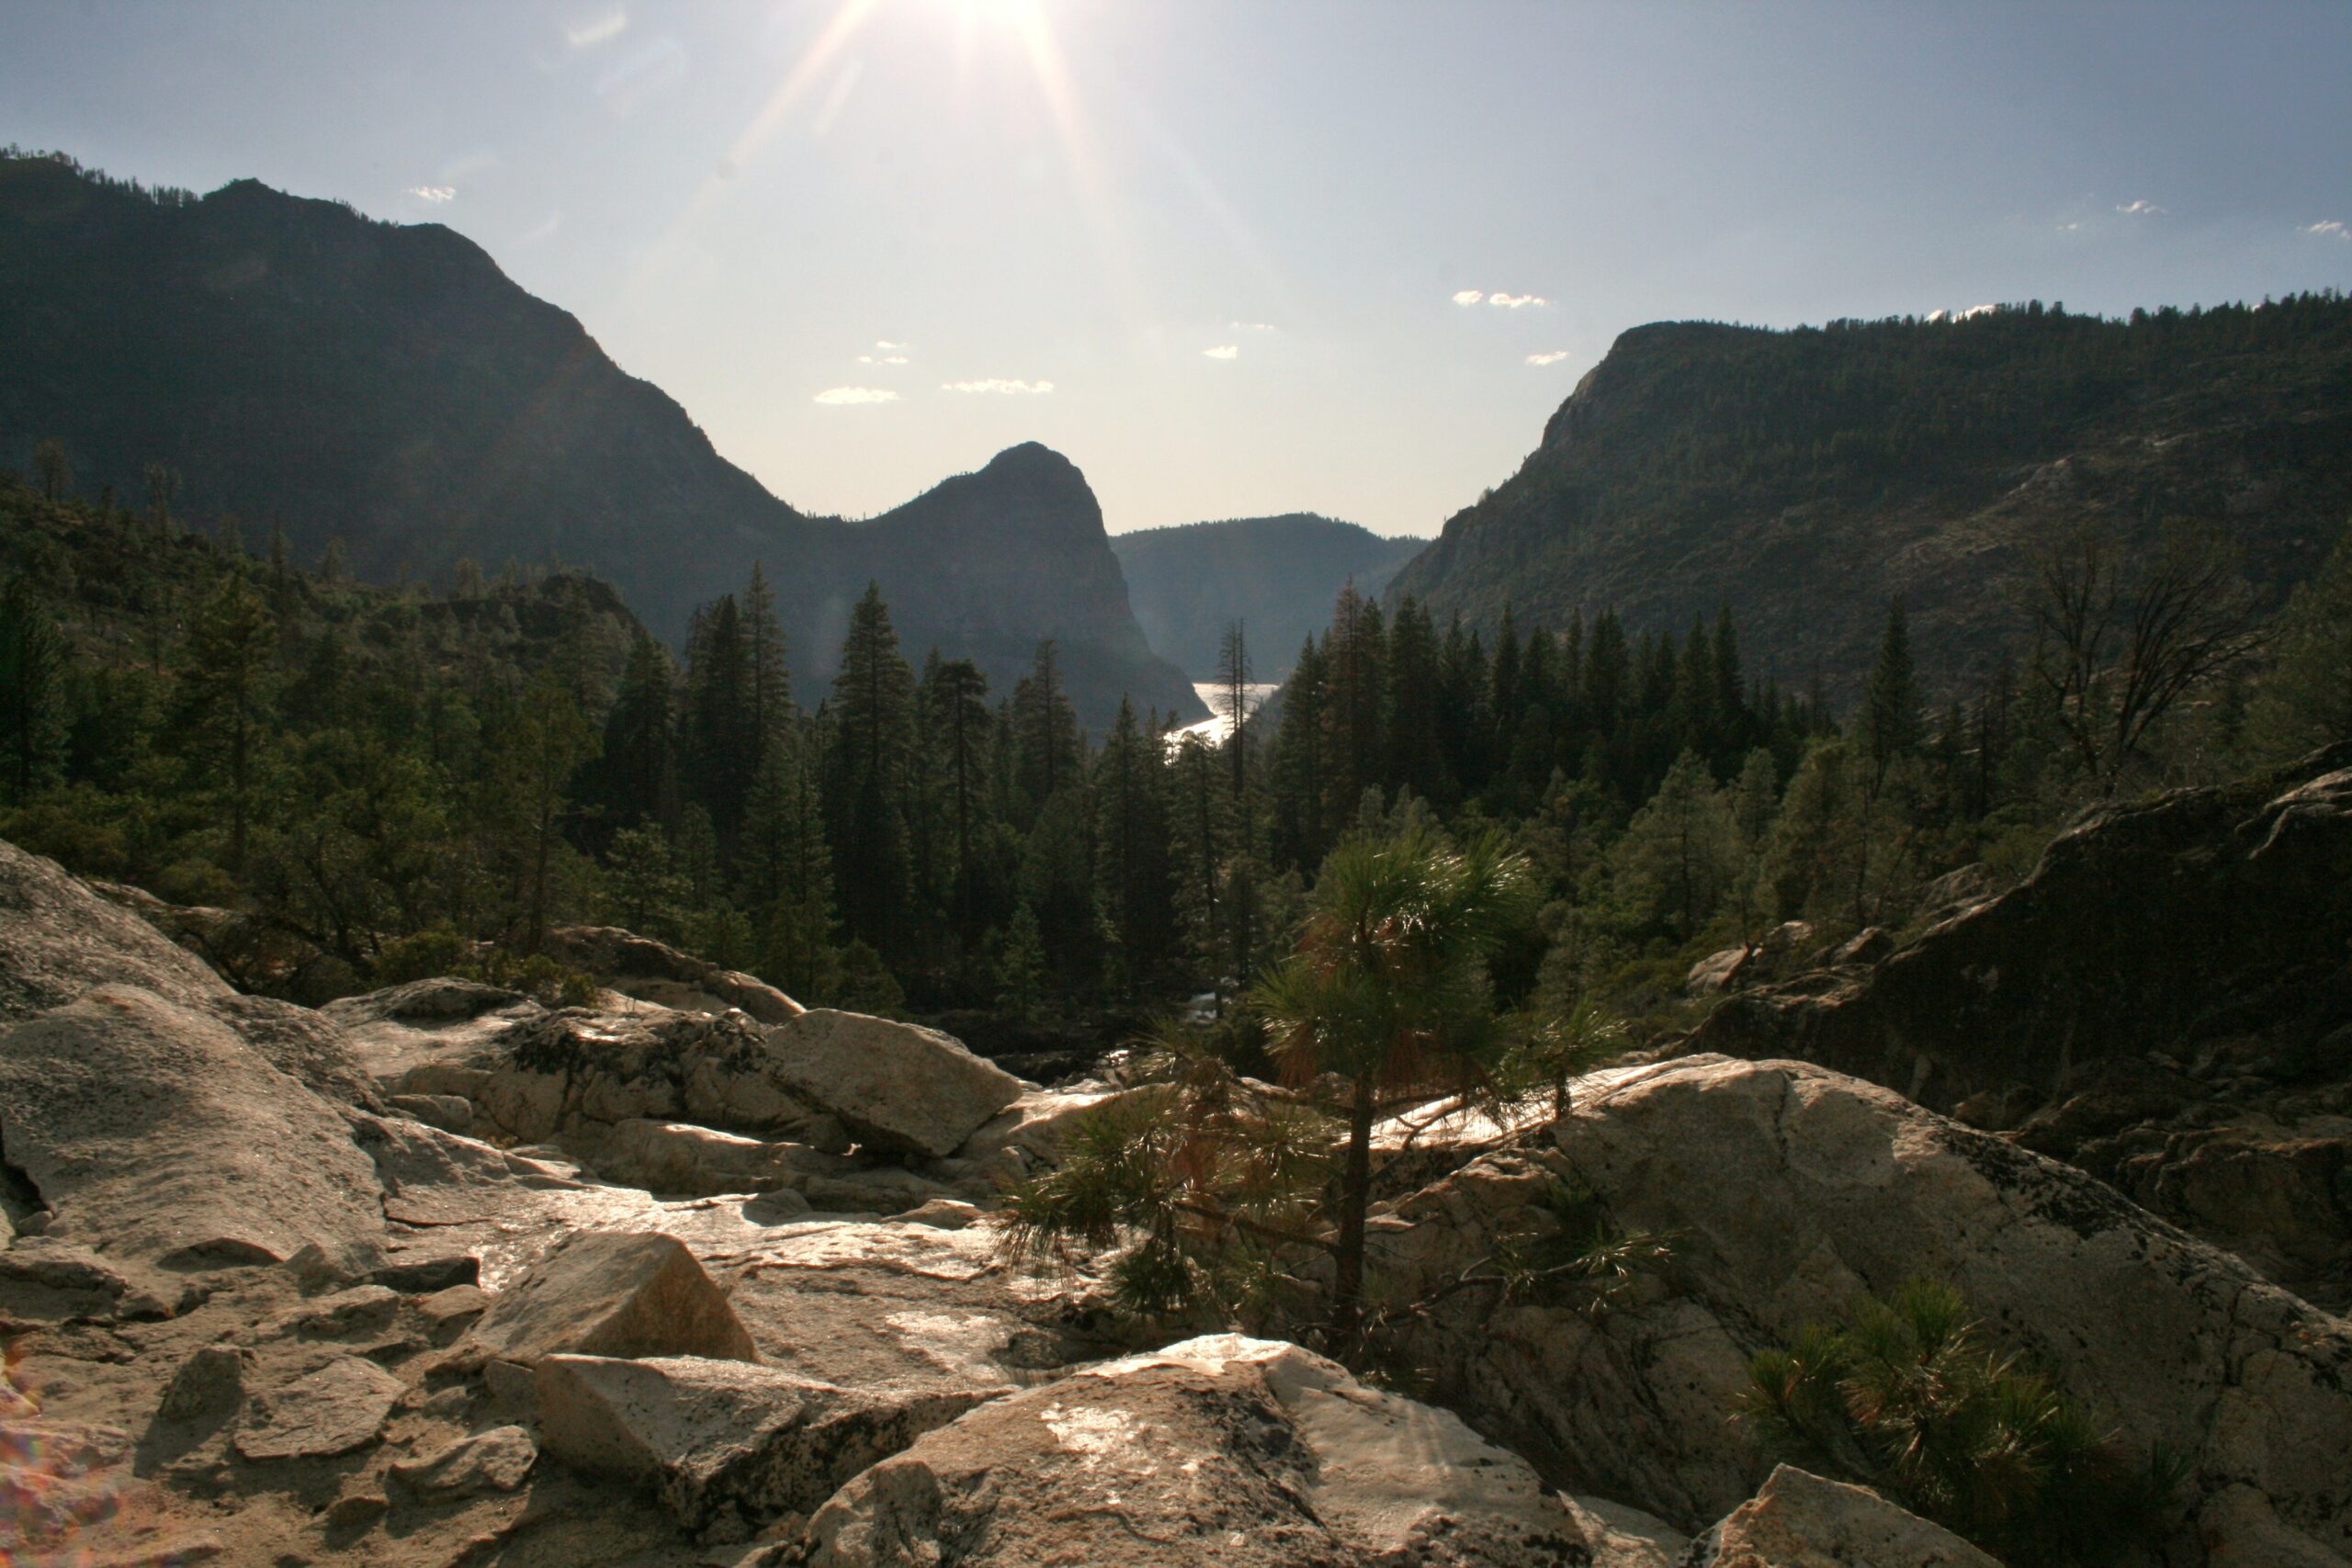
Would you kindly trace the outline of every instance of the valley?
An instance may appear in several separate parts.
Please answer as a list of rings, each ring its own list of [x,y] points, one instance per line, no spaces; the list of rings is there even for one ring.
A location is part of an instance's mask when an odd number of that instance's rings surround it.
[[[2343,142],[2352,15],[2191,2],[2153,14],[1501,5],[1223,8],[1156,0],[797,0],[724,7],[1,5],[0,329],[0,1565],[110,1568],[2352,1568],[2352,234],[2323,149]]]

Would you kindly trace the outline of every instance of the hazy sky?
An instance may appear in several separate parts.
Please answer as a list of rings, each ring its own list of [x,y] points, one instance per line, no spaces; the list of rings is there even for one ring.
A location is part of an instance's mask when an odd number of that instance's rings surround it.
[[[1597,5],[1356,0],[481,0],[432,4],[0,2],[0,141],[65,151],[118,175],[207,190],[241,175],[401,220],[445,222],[481,243],[523,287],[573,311],[617,362],[674,395],[728,455],[804,510],[869,514],[1024,438],[1046,441],[1086,469],[1114,529],[1306,508],[1420,534],[1515,469],[1550,412],[1623,329],[1657,318],[1705,317],[1781,325],[2040,297],[2101,312],[2352,284],[2352,5]]]

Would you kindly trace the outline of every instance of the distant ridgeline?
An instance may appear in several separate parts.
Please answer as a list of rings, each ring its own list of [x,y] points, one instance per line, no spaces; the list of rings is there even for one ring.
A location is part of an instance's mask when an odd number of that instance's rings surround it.
[[[384,583],[404,574],[446,583],[460,560],[585,566],[612,582],[658,635],[679,646],[694,609],[742,584],[754,560],[767,565],[804,697],[814,699],[867,581],[878,581],[909,646],[971,658],[1007,688],[1046,637],[1057,638],[1081,719],[1105,726],[1122,697],[1186,717],[1206,716],[1178,669],[1153,655],[1131,613],[1095,499],[1075,466],[1041,447],[1024,446],[862,525],[803,515],[718,455],[677,402],[615,366],[571,316],[517,288],[479,247],[444,227],[370,221],[342,203],[292,197],[245,179],[202,197],[107,179],[55,156],[0,155],[0,461],[27,470],[35,444],[54,438],[70,457],[86,495],[110,485],[125,503],[146,503],[155,472],[182,513],[282,523],[295,559],[311,563],[338,540],[354,575]]]
[[[1616,609],[1631,629],[1670,630],[1727,604],[1739,621],[1751,670],[1849,701],[1871,666],[1890,600],[1903,598],[1930,692],[1978,687],[2018,626],[2014,582],[2027,551],[2077,523],[2113,529],[2127,547],[2144,546],[2168,520],[2188,519],[2233,536],[2246,577],[2272,601],[2314,569],[2352,513],[2352,305],[2333,291],[2251,307],[2134,312],[2128,321],[2074,315],[2036,302],[1950,321],[1890,320],[1780,332],[1710,323],[1660,323],[1627,332],[1555,413],[1517,474],[1448,522],[1437,542],[1396,573],[1388,597],[1415,596],[1442,624],[1456,613],[1488,629],[1510,604],[1522,625],[1563,628],[1573,613]]]
[[[1241,622],[1257,679],[1272,682],[1286,677],[1305,638],[1325,626],[1334,596],[1351,581],[1362,594],[1377,595],[1398,569],[1429,542],[1421,537],[1383,537],[1362,526],[1310,513],[1293,513],[1142,530],[1114,536],[1111,543],[1124,570],[1136,617],[1153,649],[1203,682],[1219,677],[1222,642],[1229,626]]]

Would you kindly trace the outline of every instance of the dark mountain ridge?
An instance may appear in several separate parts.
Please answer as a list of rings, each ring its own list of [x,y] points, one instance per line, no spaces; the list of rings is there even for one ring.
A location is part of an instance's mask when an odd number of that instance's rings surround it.
[[[1625,333],[1547,423],[1542,444],[1509,480],[1448,521],[1439,540],[1397,574],[1388,591],[1490,626],[1509,604],[1521,620],[1555,627],[1613,606],[1634,630],[1677,631],[1728,603],[1755,671],[1800,686],[1818,675],[1832,699],[1849,698],[1871,663],[1889,600],[1904,598],[1924,680],[1943,693],[1968,690],[2023,633],[2016,583],[2031,547],[2077,521],[2106,525],[2140,548],[2172,517],[2224,529],[2244,550],[2246,577],[2270,597],[2309,572],[2352,513],[2352,304],[2328,294],[2249,308],[2141,312],[2117,321],[2028,305],[1957,321],[1849,322],[1784,332],[1701,322],[1657,323]]]
[[[1275,516],[1205,522],[1131,532],[1113,537],[1112,547],[1125,570],[1136,618],[1152,648],[1201,682],[1216,678],[1223,637],[1234,621],[1243,622],[1259,680],[1283,679],[1306,636],[1325,625],[1339,589],[1351,579],[1360,592],[1375,597],[1404,563],[1430,543],[1425,538],[1381,536],[1360,525],[1313,513],[1296,513]]]
[[[572,316],[515,287],[480,247],[440,225],[394,225],[242,179],[202,197],[103,179],[52,156],[0,160],[0,461],[23,462],[38,440],[62,441],[85,490],[112,484],[125,502],[143,502],[151,463],[176,471],[176,511],[281,523],[298,557],[310,560],[338,538],[361,577],[445,576],[458,560],[564,562],[607,577],[656,633],[676,642],[695,605],[741,586],[755,559],[768,567],[805,696],[822,691],[849,602],[878,581],[910,658],[933,647],[978,660],[1003,691],[1043,637],[1062,641],[1084,720],[1105,723],[1120,696],[1192,716],[1197,703],[1179,671],[1152,657],[1130,613],[1092,495],[1068,463],[991,466],[867,524],[803,515],[721,457],[676,401],[615,366]]]

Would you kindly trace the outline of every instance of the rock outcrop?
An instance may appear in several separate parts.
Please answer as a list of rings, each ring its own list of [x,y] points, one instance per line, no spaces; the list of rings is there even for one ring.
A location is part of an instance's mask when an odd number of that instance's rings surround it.
[[[1686,1561],[1690,1568],[1832,1568],[1844,1564],[1868,1564],[1871,1568],[2002,1568],[1995,1559],[1946,1530],[1899,1507],[1869,1489],[1826,1480],[1791,1466],[1778,1466],[1756,1496],[1735,1510],[1704,1537]]]
[[[789,996],[750,975],[729,970],[651,939],[616,927],[558,927],[548,931],[547,951],[560,961],[589,975],[624,996],[677,1010],[716,1013],[739,1009],[758,1023],[782,1024],[806,1010]]]
[[[741,1539],[787,1513],[808,1514],[850,1479],[1001,1390],[908,1392],[842,1387],[743,1362],[687,1358],[628,1359],[560,1355],[544,1358],[537,1368],[537,1418],[550,1453],[579,1469],[645,1486],[689,1529]]]
[[[2352,1304],[2352,747],[2337,747],[2270,776],[2227,787],[2179,791],[2094,812],[2057,839],[2020,886],[1959,903],[1960,912],[1872,967],[1825,970],[1727,997],[1690,1039],[1689,1051],[1810,1060],[1871,1079],[2094,1172],[2153,1210],[2249,1258],[2274,1279],[2333,1306]]]
[[[1867,1492],[1764,1464],[1726,1416],[1748,1352],[1914,1274],[1951,1280],[2010,1347],[2041,1359],[2137,1448],[2166,1442],[2189,1467],[2171,1557],[2182,1568],[2352,1562],[2352,1330],[2073,1170],[1819,1066],[1704,1056],[1589,1076],[1556,1122],[1501,1122],[1452,1103],[1386,1121],[1374,1245],[1394,1289],[1446,1287],[1396,1348],[1453,1413],[1368,1386],[1298,1347],[1218,1336],[1142,1355],[1106,1313],[1099,1259],[1046,1275],[1019,1268],[983,1217],[996,1180],[1054,1164],[1079,1118],[1123,1091],[1109,1082],[1034,1090],[931,1033],[883,1021],[813,1012],[778,1025],[633,1002],[560,1011],[469,981],[424,981],[317,1011],[226,994],[141,928],[110,928],[53,868],[22,856],[0,867],[61,914],[58,929],[0,945],[31,1014],[0,1024],[0,1519],[41,1562],[1095,1562],[1420,1565],[1974,1564],[1947,1536]],[[1475,1281],[1495,1253],[1566,1223],[1662,1235],[1668,1254],[1619,1291],[1502,1302]],[[89,983],[111,942],[176,993]],[[2047,1139],[2058,1122],[2030,1116],[2017,1139]]]
[[[1439,1288],[1494,1255],[1496,1243],[1555,1228],[1548,1200],[1562,1189],[1621,1230],[1666,1238],[1670,1260],[1609,1302],[1503,1303],[1494,1290],[1455,1290],[1405,1347],[1412,1364],[1433,1369],[1437,1395],[1579,1491],[1617,1498],[1693,1529],[1740,1503],[1761,1479],[1751,1442],[1728,1420],[1750,1353],[1834,1318],[1857,1296],[1926,1276],[1956,1287],[2004,1342],[2048,1365],[2069,1393],[2113,1417],[2124,1440],[2143,1453],[2161,1444],[2187,1463],[2186,1514],[2175,1541],[2185,1560],[2234,1565],[2270,1561],[2247,1544],[2265,1530],[2307,1552],[2352,1556],[2352,1476],[2339,1461],[2352,1439],[2352,1325],[2264,1281],[2240,1261],[2147,1214],[2092,1178],[1920,1109],[1890,1091],[1807,1064],[1694,1057],[1580,1081],[1567,1117],[1406,1198],[1375,1222],[1374,1242],[1401,1292]]]
[[[720,1291],[687,1248],[673,1237],[651,1233],[591,1233],[570,1240],[500,1296],[459,1346],[460,1358],[473,1361],[498,1359],[529,1366],[557,1353],[624,1358],[684,1355],[748,1361],[758,1359],[751,1338]]]
[[[795,1093],[831,1111],[855,1134],[887,1150],[936,1157],[949,1155],[1029,1087],[936,1031],[832,1010],[817,1010],[769,1032],[767,1038],[781,1081]]]
[[[1367,1562],[1564,1568],[1589,1563],[1591,1552],[1570,1513],[1524,1462],[1484,1441],[1449,1413],[1363,1385],[1337,1364],[1291,1345],[1220,1335],[1088,1369],[1047,1386],[982,1405],[856,1477],[810,1518],[806,1560],[814,1568],[868,1568],[953,1561],[978,1568],[1046,1562],[1248,1565]]]
[[[311,1247],[345,1270],[371,1267],[380,1251],[383,1221],[375,1170],[335,1109],[273,1066],[212,1014],[130,986],[103,986],[67,1005],[9,1026],[0,1037],[0,1148],[50,1208],[49,1235],[85,1243],[112,1258],[184,1269],[287,1259]]]
[[[130,985],[184,1006],[214,1007],[234,995],[230,987],[193,954],[175,944],[137,916],[105,901],[51,861],[0,840],[0,1021],[20,1020],[73,1001],[97,985]]]

